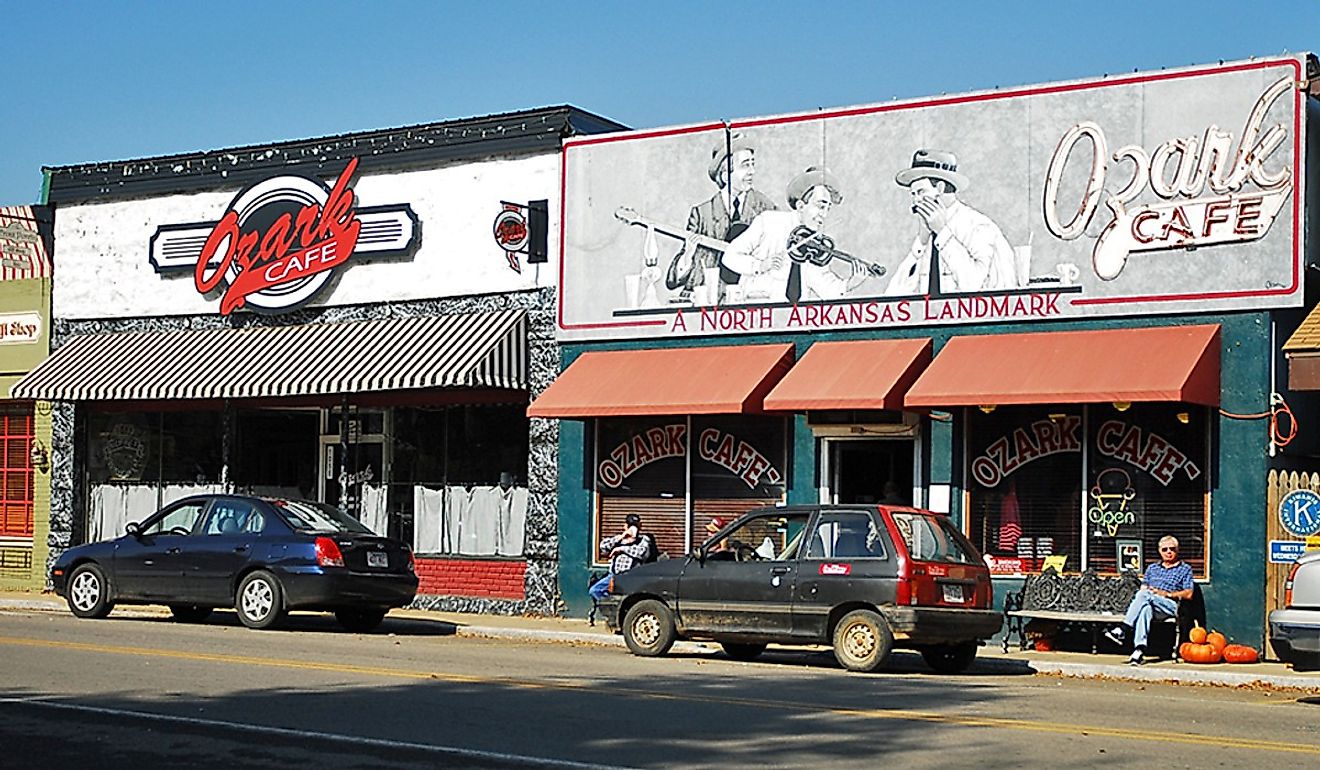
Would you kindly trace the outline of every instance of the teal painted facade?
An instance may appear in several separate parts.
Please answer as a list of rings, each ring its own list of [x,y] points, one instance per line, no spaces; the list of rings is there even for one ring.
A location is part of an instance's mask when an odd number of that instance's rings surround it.
[[[1239,642],[1261,647],[1264,641],[1267,542],[1266,481],[1270,463],[1266,420],[1238,420],[1221,414],[1211,435],[1209,554],[1208,579],[1202,583],[1209,623]],[[1269,382],[1275,347],[1271,339],[1271,315],[1264,312],[1085,320],[1056,323],[988,325],[784,335],[755,335],[656,342],[652,340],[565,345],[561,350],[563,368],[587,350],[621,350],[663,347],[794,343],[798,359],[814,341],[858,339],[932,337],[936,356],[951,336],[1092,329],[1106,329],[1212,323],[1221,325],[1221,410],[1228,413],[1249,414],[1267,411],[1270,390],[1282,390],[1286,372],[1276,371],[1276,383]],[[586,422],[563,420],[559,440],[559,569],[561,594],[570,615],[584,615],[591,606],[586,591],[593,548],[592,495],[585,482]],[[962,525],[961,420],[956,414],[950,419],[923,418],[918,449],[923,454],[921,486],[950,484],[951,516]],[[816,502],[817,441],[801,414],[793,418],[789,503]],[[995,579],[996,600],[1021,587],[1021,579]]]

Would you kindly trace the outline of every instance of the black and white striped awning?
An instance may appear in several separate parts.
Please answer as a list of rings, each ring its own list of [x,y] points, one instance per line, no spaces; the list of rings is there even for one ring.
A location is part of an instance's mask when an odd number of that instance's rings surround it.
[[[11,398],[72,401],[256,398],[321,395],[453,387],[527,389],[527,313],[519,310],[275,327],[92,334],[73,338],[13,387]]]

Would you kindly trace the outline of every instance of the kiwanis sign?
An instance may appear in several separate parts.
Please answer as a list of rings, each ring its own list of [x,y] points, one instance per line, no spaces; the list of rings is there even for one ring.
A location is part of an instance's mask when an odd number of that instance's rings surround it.
[[[225,316],[242,307],[268,314],[287,312],[311,301],[352,258],[362,255],[381,257],[410,255],[415,248],[419,232],[417,217],[407,204],[360,208],[351,184],[359,161],[352,158],[331,187],[307,176],[283,175],[259,181],[234,196],[218,221],[160,226],[150,240],[150,261],[161,274],[191,270],[195,289],[204,296],[216,291],[220,296],[220,313]]]

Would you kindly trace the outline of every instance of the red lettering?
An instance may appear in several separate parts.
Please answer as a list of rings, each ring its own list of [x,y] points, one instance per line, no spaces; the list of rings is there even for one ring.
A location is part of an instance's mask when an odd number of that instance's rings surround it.
[[[1261,213],[1262,198],[1258,196],[1242,199],[1238,207],[1238,216],[1234,228],[1234,233],[1241,235],[1257,235],[1259,231],[1258,223]]]
[[[1155,240],[1154,236],[1142,230],[1142,226],[1149,220],[1154,219],[1158,219],[1159,214],[1151,210],[1147,209],[1139,212],[1132,218],[1131,229],[1133,238],[1138,242],[1144,244],[1150,243]]]
[[[1230,202],[1226,200],[1217,200],[1207,203],[1201,235],[1203,237],[1208,237],[1216,224],[1224,223],[1230,220],[1227,211]]]

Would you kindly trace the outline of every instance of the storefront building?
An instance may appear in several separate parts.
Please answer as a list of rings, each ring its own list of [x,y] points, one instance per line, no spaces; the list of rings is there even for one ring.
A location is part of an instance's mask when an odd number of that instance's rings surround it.
[[[39,590],[44,587],[49,513],[50,404],[12,398],[12,386],[46,357],[49,347],[49,318],[52,230],[50,209],[40,206],[0,207],[0,590]]]
[[[165,503],[191,493],[223,491],[315,499],[338,504],[374,530],[413,543],[421,582],[418,606],[495,612],[556,611],[556,423],[526,418],[526,404],[559,370],[552,315],[558,257],[557,206],[561,141],[566,137],[622,127],[569,106],[403,128],[188,155],[46,169],[49,203],[56,209],[52,356],[14,387],[15,397],[52,403],[50,531],[59,546],[117,536]]]
[[[1315,455],[1313,437],[1286,446],[1271,415],[1290,399],[1279,348],[1318,294],[1306,281],[1308,204],[1307,115],[1315,111],[1315,58],[1304,55],[783,116],[578,138],[565,143],[562,271],[556,320],[565,371],[528,409],[533,418],[560,418],[559,526],[561,590],[572,611],[585,611],[587,574],[606,565],[595,544],[635,511],[672,556],[703,541],[705,521],[768,503],[903,503],[948,512],[988,557],[1000,598],[1050,561],[1068,574],[1144,569],[1163,534],[1177,535],[1203,593],[1211,623],[1242,642],[1261,645],[1265,610],[1267,474]]]

